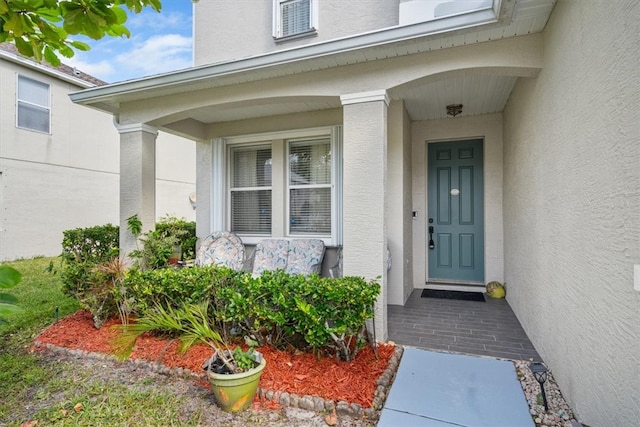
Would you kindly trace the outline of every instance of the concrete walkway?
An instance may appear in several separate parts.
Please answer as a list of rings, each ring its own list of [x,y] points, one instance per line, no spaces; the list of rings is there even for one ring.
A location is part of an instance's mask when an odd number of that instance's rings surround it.
[[[436,352],[407,347],[404,352],[396,376],[381,414],[377,427],[413,426],[442,427],[446,426],[529,427],[534,426],[525,397],[517,377],[514,365],[509,361],[467,355]]]

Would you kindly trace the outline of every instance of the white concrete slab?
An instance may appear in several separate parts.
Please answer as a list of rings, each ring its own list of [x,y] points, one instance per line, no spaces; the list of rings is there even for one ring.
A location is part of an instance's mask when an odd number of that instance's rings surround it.
[[[397,374],[380,417],[378,427],[405,426],[420,426],[435,427],[445,426],[530,427],[534,426],[525,397],[517,377],[514,365],[509,361],[465,355],[434,352],[412,348],[405,349]]]

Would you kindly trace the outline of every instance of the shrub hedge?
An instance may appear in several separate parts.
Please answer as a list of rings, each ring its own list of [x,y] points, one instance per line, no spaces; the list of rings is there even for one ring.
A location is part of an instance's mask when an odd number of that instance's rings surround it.
[[[373,316],[373,306],[381,289],[375,281],[368,282],[359,277],[325,278],[317,276],[288,275],[283,271],[266,272],[258,277],[221,267],[193,267],[178,269],[168,269],[144,271],[130,270],[123,283],[135,315],[142,316],[156,304],[177,306],[182,303],[196,303],[208,299],[212,316],[225,335],[236,334],[250,337],[263,344],[268,342],[276,346],[292,345],[303,350],[312,349],[333,348],[341,359],[350,360],[358,349],[354,342],[363,334],[365,321]]]

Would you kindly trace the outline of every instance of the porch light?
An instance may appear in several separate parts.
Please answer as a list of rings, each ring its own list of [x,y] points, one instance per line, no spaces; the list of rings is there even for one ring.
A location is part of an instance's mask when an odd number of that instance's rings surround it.
[[[530,368],[535,378],[540,385],[545,411],[548,411],[548,405],[544,385],[547,379],[547,368],[541,363],[538,362],[530,364]]]
[[[462,113],[463,104],[451,104],[446,106],[446,111],[448,116],[449,115],[455,117],[460,114]]]

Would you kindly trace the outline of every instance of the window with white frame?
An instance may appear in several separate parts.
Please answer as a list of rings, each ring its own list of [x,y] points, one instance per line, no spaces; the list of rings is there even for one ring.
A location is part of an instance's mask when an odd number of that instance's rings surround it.
[[[254,243],[265,237],[311,237],[323,239],[326,244],[340,244],[340,238],[341,196],[340,187],[341,167],[340,139],[339,128],[297,132],[282,135],[273,135],[267,140],[260,136],[260,141],[250,137],[227,139],[227,164],[229,169],[227,176],[227,223],[230,231],[238,234],[248,243]]]
[[[232,147],[230,152],[231,162],[230,197],[230,207],[231,231],[241,234],[266,235],[271,235],[272,211],[271,166],[272,162],[270,145]]]
[[[317,1],[311,0],[274,0],[274,38],[286,38],[305,34],[317,31],[317,11],[314,9],[317,5]]]
[[[17,119],[16,123],[17,127],[46,133],[50,133],[50,85],[19,75],[17,86]]]

